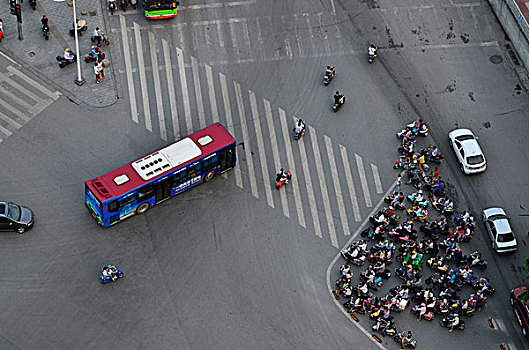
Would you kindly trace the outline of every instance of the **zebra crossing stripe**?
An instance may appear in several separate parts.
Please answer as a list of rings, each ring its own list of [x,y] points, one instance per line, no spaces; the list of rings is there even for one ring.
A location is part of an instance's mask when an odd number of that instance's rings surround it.
[[[181,89],[183,98],[185,117],[187,134],[191,134],[193,129],[192,125],[191,114],[188,89],[185,70],[184,59],[183,53],[181,49],[177,47],[176,50],[179,69],[180,80],[181,84]]]
[[[156,50],[151,49],[150,51],[152,68],[153,68],[154,92],[156,101],[156,105],[159,123],[160,134],[163,140],[167,142],[167,137],[162,97],[162,92],[159,73],[158,63]],[[152,48],[156,47],[154,32],[148,32],[148,39],[150,47]]]
[[[372,203],[371,198],[369,191],[367,180],[364,167],[362,158],[357,154],[355,153],[356,162],[359,175],[363,192],[365,201],[367,207],[372,207]]]
[[[21,127],[21,124],[18,123],[10,118],[6,115],[4,113],[0,112],[0,119],[4,120],[5,121],[9,124],[18,129]]]
[[[262,132],[260,124],[259,114],[256,101],[255,95],[253,91],[249,91],[250,105],[253,119],[254,123],[254,127],[260,160],[262,172],[264,187],[268,205],[274,209],[274,203],[271,190],[271,185],[268,179],[270,179],[270,174],[268,173],[268,169],[266,157]]]
[[[292,150],[291,141],[290,128],[289,128],[284,110],[281,109],[280,114],[281,128],[283,133],[288,164],[293,174],[297,174]],[[294,194],[294,201],[296,208],[298,216],[298,222],[302,227],[306,228],[305,219],[302,206],[301,197],[299,187],[300,178],[295,178],[292,182],[292,187]]]
[[[321,156],[318,145],[316,132],[313,127],[309,125],[308,128],[311,139],[315,161],[316,163],[317,172],[323,199],[323,203],[327,222],[331,241],[331,244],[336,248],[338,248],[338,244],[334,222],[330,205],[330,201],[326,185],[322,163]]]
[[[138,63],[138,67],[139,73],[141,90],[145,123],[147,130],[152,132],[152,125],[150,111],[149,100],[147,86],[147,81],[145,71],[145,66],[143,52],[143,48],[141,39],[140,26],[134,21],[134,31],[136,47]]]
[[[344,146],[340,144],[339,147],[344,168],[346,180],[348,186],[350,199],[352,204],[353,212],[356,222],[360,222],[361,220],[359,205],[357,200],[356,193],[351,170],[347,154],[347,150]],[[346,236],[350,234],[350,232],[346,232]]]
[[[275,127],[272,119],[272,115],[271,106],[269,101],[265,99],[263,102],[264,103],[265,113],[266,118],[269,132],[273,158],[274,160],[274,169],[278,170],[281,168],[280,159],[277,140],[275,131]],[[289,213],[288,200],[286,195],[286,191],[279,191],[282,208],[283,212],[285,216],[289,217]]]
[[[234,81],[234,88],[235,88],[237,104],[238,108],[242,134],[243,136],[244,148],[247,162],[248,166],[248,173],[250,180],[250,185],[252,194],[255,198],[259,198],[254,170],[252,154],[251,153],[245,114],[241,91],[240,84]]]
[[[13,135],[11,134],[13,133],[9,130],[0,125],[0,132],[1,132],[7,136]]]
[[[123,48],[123,52],[125,64],[125,68],[127,80],[128,91],[129,95],[129,100],[131,115],[133,122],[137,123],[139,122],[136,104],[135,90],[134,85],[132,74],[131,56],[130,51],[127,33],[125,18],[122,14],[119,15],[120,21],[121,33]]]
[[[35,94],[19,84],[5,74],[2,74],[1,81],[2,81],[10,85],[17,90],[37,103],[45,103],[47,99],[44,99],[36,95]]]
[[[169,45],[166,40],[162,40],[162,44],[164,59],[167,83],[167,88],[170,102],[171,116],[173,128],[173,133],[174,139],[179,139],[179,128],[178,113],[176,103],[176,99],[174,87],[174,81],[173,77]]]
[[[193,80],[195,91],[197,105],[197,109],[200,127],[203,128],[206,126],[205,118],[205,114],[202,94],[197,59],[193,56],[191,56],[191,61],[193,76]]]
[[[212,118],[213,122],[219,122],[218,110],[217,105],[216,99],[215,90],[213,79],[211,66],[210,66],[206,64],[205,67],[206,71],[206,75],[208,86],[209,96],[212,113]]]
[[[17,96],[7,89],[3,89],[2,92],[2,94],[7,96],[8,97],[13,101],[21,106],[26,109],[30,109],[32,106],[32,105],[28,103],[23,99]]]
[[[322,238],[322,234],[320,224],[318,213],[312,182],[311,174],[309,169],[306,151],[304,142],[298,142],[299,152],[301,158],[301,162],[306,185],[307,194],[309,199],[309,205],[313,221],[314,230],[317,237]]]
[[[325,142],[329,160],[331,172],[331,176],[333,180],[334,188],[336,196],[340,217],[344,234],[347,235],[350,231],[342,193],[340,183],[340,179],[338,175],[338,171],[334,155],[331,138],[326,135],[324,135]]]
[[[378,169],[375,165],[371,163],[371,167],[375,183],[377,194],[383,193],[383,191],[381,182],[379,174]]]
[[[221,85],[221,88],[223,99],[227,124],[227,128],[232,129],[233,127],[233,122],[232,117],[230,100],[229,98],[227,84],[225,75],[219,72],[219,77]],[[243,188],[243,185],[240,166],[238,166],[234,169],[236,184],[238,187]]]

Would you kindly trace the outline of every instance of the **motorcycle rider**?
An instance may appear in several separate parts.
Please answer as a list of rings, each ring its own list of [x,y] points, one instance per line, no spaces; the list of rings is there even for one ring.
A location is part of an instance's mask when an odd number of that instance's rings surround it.
[[[344,102],[344,95],[339,92],[340,91],[336,91],[334,98],[335,104],[340,105],[342,105]]]
[[[70,49],[68,48],[66,48],[63,55],[64,59],[69,62],[73,62],[74,58],[74,56]]]
[[[46,16],[47,15],[43,15],[42,19],[41,20],[41,27],[43,31],[46,30],[50,31],[49,30],[48,19]]]
[[[458,326],[460,322],[459,315],[456,313],[449,315],[447,318],[450,323],[450,328],[449,332],[452,332],[454,328],[454,327]]]
[[[403,333],[401,339],[402,350],[403,349],[405,349],[407,343],[410,343],[412,340],[412,332],[410,331],[406,331],[408,332]]]
[[[94,58],[97,62],[98,57],[99,59],[102,54],[102,51],[97,46],[93,45],[92,47],[91,45],[91,49],[90,53]]]
[[[369,56],[375,57],[377,56],[378,48],[378,47],[373,44],[371,44],[368,49]]]
[[[3,36],[4,36],[3,29],[3,24],[1,18],[0,21],[0,42]]]
[[[332,78],[334,77],[335,71],[335,67],[333,66],[327,65],[326,68],[326,75],[330,76]]]
[[[117,5],[116,0],[108,0],[108,6],[109,10],[110,8],[117,9]]]
[[[284,180],[286,184],[287,182],[288,184],[288,176],[287,172],[284,171],[282,167],[276,175],[276,182],[278,182],[278,183]]]
[[[97,46],[100,46],[101,44],[102,37],[102,33],[98,26],[96,27],[93,32],[93,36],[94,40],[97,44]]]
[[[303,119],[298,119],[294,130],[296,134],[300,135],[304,132],[305,128],[305,123],[301,120]]]

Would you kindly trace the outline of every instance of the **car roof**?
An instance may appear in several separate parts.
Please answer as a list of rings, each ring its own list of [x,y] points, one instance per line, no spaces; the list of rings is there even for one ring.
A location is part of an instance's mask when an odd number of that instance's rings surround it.
[[[471,139],[473,140],[468,140],[460,141],[460,142],[464,149],[467,156],[479,155],[483,155],[481,149],[479,145],[475,139]]]

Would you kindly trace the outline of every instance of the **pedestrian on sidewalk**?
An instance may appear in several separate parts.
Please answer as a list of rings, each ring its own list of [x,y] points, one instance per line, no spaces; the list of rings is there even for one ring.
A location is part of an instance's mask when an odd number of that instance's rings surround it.
[[[401,190],[400,189],[402,182],[402,174],[399,174],[397,178],[395,191],[397,192]]]
[[[94,65],[94,71],[96,82],[96,84],[99,84],[101,80],[101,71],[97,62],[95,62]]]
[[[105,78],[104,69],[103,61],[102,59],[98,57],[96,60],[97,63],[101,74],[102,78]]]
[[[4,36],[3,29],[3,24],[1,18],[0,21],[0,42],[3,36]]]

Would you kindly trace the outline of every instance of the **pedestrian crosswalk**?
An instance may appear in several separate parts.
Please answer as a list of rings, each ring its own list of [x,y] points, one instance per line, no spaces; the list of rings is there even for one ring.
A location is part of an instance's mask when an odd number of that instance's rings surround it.
[[[0,72],[0,143],[11,135],[56,100],[61,94],[57,91],[52,91],[22,72],[13,65],[6,66],[6,71]]]
[[[305,137],[298,141],[293,141],[292,130],[297,117],[223,73],[220,68],[207,63],[187,52],[188,46],[179,46],[180,40],[169,37],[152,26],[145,28],[134,22],[128,24],[125,16],[120,16],[120,36],[124,57],[124,69],[120,73],[125,77],[132,121],[170,142],[214,122],[221,121],[239,142],[238,153],[238,166],[225,177],[239,188],[246,189],[254,197],[298,224],[319,238],[330,241],[331,245],[338,248],[340,241],[350,234],[372,207],[372,198],[381,196],[383,189],[377,166],[340,144],[336,144],[329,135],[321,134],[309,123]],[[217,43],[227,46],[230,40],[230,50],[248,47],[254,40],[263,42],[263,37],[250,38],[252,32],[245,21],[227,21],[229,31],[219,35]],[[282,167],[293,172],[294,179],[280,191],[275,190],[275,173]],[[287,57],[306,52],[313,44],[296,45],[296,51],[292,47],[296,39],[283,41],[289,47],[280,53],[274,51],[274,55],[283,55]]]

